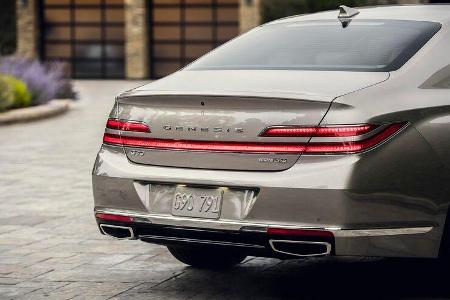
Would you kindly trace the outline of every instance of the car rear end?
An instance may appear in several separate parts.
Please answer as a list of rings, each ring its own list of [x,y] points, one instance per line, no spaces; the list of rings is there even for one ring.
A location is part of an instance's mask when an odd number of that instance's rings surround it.
[[[193,67],[141,88],[123,94],[118,97],[106,125],[104,139],[93,169],[93,185],[96,218],[102,233],[119,238],[132,239],[178,247],[211,247],[231,249],[250,255],[284,258],[323,255],[402,256],[437,257],[441,230],[436,199],[442,196],[432,190],[441,180],[435,171],[442,165],[428,144],[414,126],[416,115],[401,107],[395,107],[386,113],[389,101],[374,105],[365,93],[387,97],[382,90],[388,85],[390,68],[372,61],[370,67],[362,63],[349,65],[350,56],[344,56],[335,48],[327,57],[316,56],[317,68],[300,61],[298,70],[283,69],[285,62],[274,54],[268,68],[255,66],[255,62],[242,69],[221,59],[221,68],[208,56]],[[418,50],[439,30],[427,23],[421,27],[428,37],[416,45]],[[391,68],[398,68],[415,53],[403,53],[403,61],[392,53]],[[326,24],[292,23],[289,28],[295,28]],[[358,99],[362,101],[347,106],[345,99]],[[382,21],[371,21],[368,26],[381,26]],[[347,27],[368,25],[355,22]],[[393,24],[398,27],[419,24]]]

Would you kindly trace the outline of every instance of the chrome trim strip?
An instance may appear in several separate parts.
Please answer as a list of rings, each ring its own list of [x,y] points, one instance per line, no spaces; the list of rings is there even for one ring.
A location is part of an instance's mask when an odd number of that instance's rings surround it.
[[[294,256],[303,257],[309,257],[318,256],[329,255],[331,252],[331,244],[326,242],[322,242],[302,241],[282,240],[271,240],[273,239],[269,240],[269,243],[273,251]],[[304,244],[309,245],[313,244],[326,246],[326,252],[314,254],[303,255],[284,251],[279,250],[275,248],[274,243],[278,243],[276,242],[281,243]]]
[[[195,239],[184,238],[172,237],[161,236],[151,235],[140,235],[139,238],[142,239],[148,238],[151,239],[155,239],[165,241],[170,241],[185,242],[190,243],[215,245],[228,246],[242,247],[249,248],[256,248],[263,249],[266,247],[259,245],[247,244],[241,243],[237,243],[222,241],[205,240]]]
[[[341,230],[336,233],[335,236],[342,237],[352,237],[375,236],[386,236],[399,235],[420,234],[427,233],[431,231],[434,227],[430,226],[428,227],[419,227],[399,228],[377,229],[355,230]]]
[[[270,227],[289,229],[320,230],[324,230],[332,232],[335,237],[364,237],[401,235],[420,234],[424,234],[433,230],[435,226],[420,226],[408,227],[365,229],[344,229],[338,226],[319,227],[278,224],[269,224],[223,220],[198,219],[166,215],[146,214],[120,210],[108,209],[95,209],[95,213],[107,213],[138,218],[140,222],[151,223],[165,225],[184,227],[205,228],[209,229],[243,231],[250,227],[252,231],[265,232]]]
[[[106,236],[112,237],[119,240],[127,240],[136,239],[133,229],[130,227],[119,226],[106,224],[100,224],[99,226],[103,234],[108,235]],[[129,237],[121,238],[116,237],[105,232],[104,227],[105,227],[128,230],[130,234],[130,236]]]

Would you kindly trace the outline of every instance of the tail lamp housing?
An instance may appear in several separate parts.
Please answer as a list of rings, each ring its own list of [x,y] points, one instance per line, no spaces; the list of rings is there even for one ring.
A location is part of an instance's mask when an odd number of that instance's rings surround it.
[[[381,125],[369,124],[325,126],[275,126],[266,128],[259,136],[260,142],[233,142],[186,140],[161,139],[149,137],[122,135],[118,133],[105,133],[103,140],[106,144],[118,145],[130,147],[170,150],[219,152],[250,153],[304,154],[352,154],[367,151],[383,143],[402,130],[407,125],[405,121]],[[122,132],[144,132],[151,133],[150,128],[146,123],[111,119],[107,123],[107,128],[118,130]],[[305,137],[310,138],[310,142],[290,142],[289,138],[297,137]],[[273,141],[273,138],[283,138],[283,142]],[[264,138],[272,138],[270,142],[266,142]]]
[[[106,128],[117,130],[125,131],[138,132],[150,132],[150,128],[149,127],[146,123],[134,121],[124,121],[116,119],[108,119],[106,126]]]
[[[351,137],[360,135],[365,134],[379,127],[379,125],[373,125],[365,124],[363,125],[332,126],[326,127],[315,127],[293,126],[278,126],[270,127],[264,130],[259,136],[266,137]]]

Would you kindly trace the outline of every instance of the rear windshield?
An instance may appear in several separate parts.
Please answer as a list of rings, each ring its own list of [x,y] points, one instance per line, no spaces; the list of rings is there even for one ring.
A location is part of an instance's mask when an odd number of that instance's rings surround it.
[[[342,27],[339,21],[315,21],[272,24],[260,27],[230,42],[206,55],[193,63],[186,69],[195,70],[317,70],[340,71],[376,71],[383,72],[397,70],[416,53],[441,27],[439,23],[419,21],[383,20],[359,20],[355,19],[346,28]]]

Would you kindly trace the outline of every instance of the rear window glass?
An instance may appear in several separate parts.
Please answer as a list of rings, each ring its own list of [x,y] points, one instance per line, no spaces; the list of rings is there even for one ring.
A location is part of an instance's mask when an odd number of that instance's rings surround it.
[[[441,27],[439,23],[419,21],[383,20],[359,20],[355,19],[344,29],[338,20],[314,21],[271,24],[260,27],[230,42],[202,57],[187,68],[193,70],[272,70],[317,70],[340,71],[376,71],[383,72],[397,70],[418,51]]]

